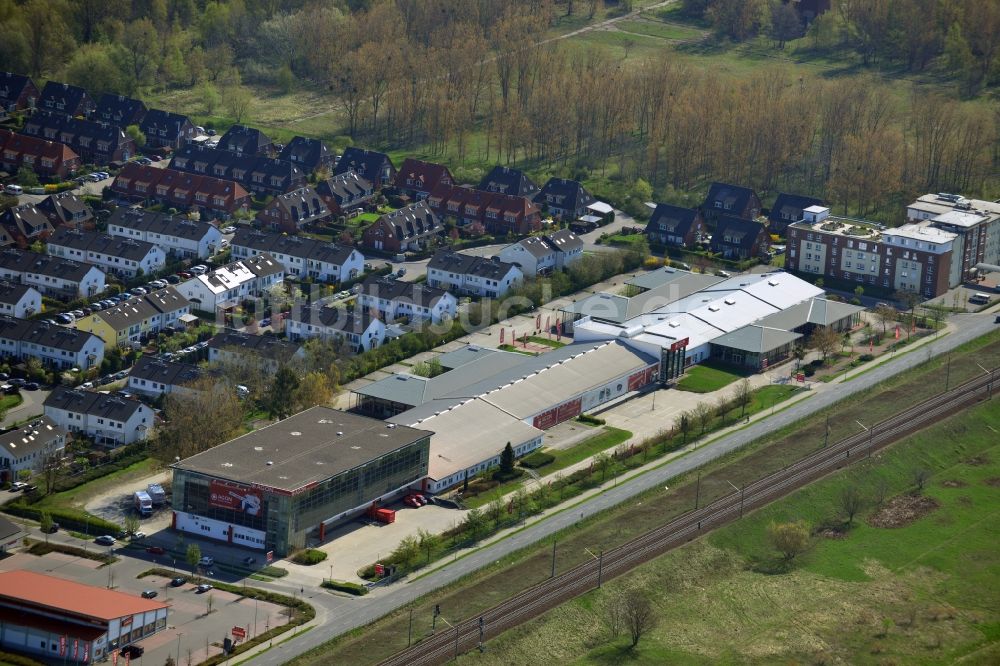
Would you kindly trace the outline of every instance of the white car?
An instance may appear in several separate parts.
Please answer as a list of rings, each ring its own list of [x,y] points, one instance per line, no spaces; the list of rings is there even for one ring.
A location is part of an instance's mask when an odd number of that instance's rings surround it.
[[[210,556],[202,556],[198,562],[199,566],[210,567],[214,565],[214,558]]]
[[[229,234],[237,232],[236,231],[236,227],[234,226],[228,226],[220,229],[221,233],[225,234]]]
[[[23,194],[23,188],[20,186],[15,184],[11,184],[4,187],[4,192],[9,195],[17,196]]]

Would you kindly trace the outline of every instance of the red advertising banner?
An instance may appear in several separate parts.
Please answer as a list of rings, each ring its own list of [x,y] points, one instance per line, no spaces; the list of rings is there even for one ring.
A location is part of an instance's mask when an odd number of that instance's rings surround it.
[[[631,375],[628,380],[628,391],[634,391],[642,388],[650,383],[655,379],[659,365],[654,365]]]
[[[89,661],[89,643],[84,643],[83,658],[83,660],[85,663]]]
[[[505,328],[501,327],[500,330],[499,344],[502,345],[504,344],[505,336]]]
[[[244,639],[246,636],[246,631],[243,627],[239,626],[234,626],[231,630],[233,637],[239,639]]]
[[[262,496],[260,491],[239,484],[235,484],[213,479],[210,483],[210,493],[209,502],[212,506],[240,511],[252,516],[260,514],[262,510]]]
[[[117,666],[119,656],[119,652],[117,650],[113,650],[111,651],[112,657],[112,664],[113,666]]]
[[[689,342],[689,338],[685,338],[676,341],[670,345],[670,351],[676,351],[679,349],[688,347]]]
[[[59,640],[60,648],[59,652],[60,656],[65,656],[67,648],[67,640],[66,636],[61,636]]]
[[[582,405],[582,399],[578,399],[563,404],[558,407],[557,416],[557,421],[561,423],[561,422],[577,416],[581,413]]]
[[[130,653],[126,653],[125,656],[125,666],[129,666],[130,664]]]
[[[550,409],[550,410],[535,416],[533,420],[533,426],[538,429],[543,430],[550,428],[557,424],[557,409]]]
[[[266,553],[266,562],[267,564],[271,564],[273,562],[274,558],[274,552],[275,551],[271,550]]]
[[[536,315],[536,329],[540,329],[541,327],[541,315],[540,313]]]

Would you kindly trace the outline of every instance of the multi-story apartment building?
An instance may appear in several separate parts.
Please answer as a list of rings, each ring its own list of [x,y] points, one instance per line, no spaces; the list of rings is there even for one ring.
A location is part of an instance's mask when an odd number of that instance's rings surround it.
[[[954,194],[924,194],[907,207],[907,219],[912,222],[930,220],[934,227],[956,234],[953,252],[954,264],[959,265],[963,280],[971,280],[978,276],[977,263],[1000,265],[1000,203],[967,198]]]

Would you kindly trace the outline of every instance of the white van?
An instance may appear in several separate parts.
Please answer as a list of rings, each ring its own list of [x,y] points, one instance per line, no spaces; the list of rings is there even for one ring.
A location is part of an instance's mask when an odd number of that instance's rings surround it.
[[[4,187],[4,192],[9,195],[18,196],[23,194],[23,189],[20,185],[11,184]]]
[[[989,296],[984,293],[980,293],[976,292],[968,299],[969,303],[978,304],[987,304],[989,301]]]

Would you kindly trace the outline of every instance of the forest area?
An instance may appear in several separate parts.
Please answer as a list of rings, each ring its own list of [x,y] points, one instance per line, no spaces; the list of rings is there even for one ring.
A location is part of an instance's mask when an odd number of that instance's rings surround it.
[[[571,27],[636,11],[651,2],[598,0],[109,0],[0,0],[0,58],[10,70],[81,85],[92,91],[167,99],[172,91],[190,91],[197,108],[175,109],[221,125],[255,121],[268,107],[297,92],[309,91],[312,107],[301,111],[323,119],[314,133],[338,147],[356,144],[446,161],[458,177],[495,163],[518,165],[532,173],[579,178],[614,203],[634,210],[647,198],[691,204],[713,179],[754,186],[766,198],[780,190],[823,196],[841,212],[895,222],[904,200],[924,191],[952,191],[994,198],[1000,195],[1000,112],[995,93],[1000,74],[1000,3],[971,0],[834,0],[832,9],[807,26],[789,5],[777,0],[679,0],[676,16],[706,26],[706,39],[723,45],[763,39],[777,54],[796,39],[819,54],[834,52],[850,59],[849,70],[832,77],[776,59],[740,76],[680,58],[668,45],[648,57],[624,57],[601,48],[577,48],[554,37]],[[931,84],[893,80],[891,72],[918,72],[934,78]]]

